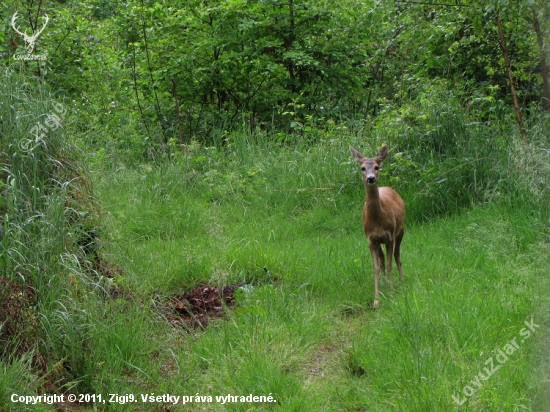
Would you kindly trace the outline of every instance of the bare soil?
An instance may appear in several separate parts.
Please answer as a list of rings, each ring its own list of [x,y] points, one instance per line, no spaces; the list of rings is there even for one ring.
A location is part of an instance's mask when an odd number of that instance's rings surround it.
[[[233,307],[235,303],[235,291],[243,284],[231,284],[220,288],[209,285],[201,285],[192,290],[181,295],[175,295],[170,297],[167,305],[164,305],[164,309],[165,315],[169,322],[175,325],[190,329],[199,327],[203,328],[208,325],[211,319],[224,317],[224,308]]]

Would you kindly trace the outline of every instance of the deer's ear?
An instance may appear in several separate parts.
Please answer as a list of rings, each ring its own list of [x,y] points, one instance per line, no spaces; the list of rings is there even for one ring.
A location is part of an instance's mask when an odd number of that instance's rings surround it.
[[[383,160],[384,161],[388,154],[388,149],[387,145],[384,145],[378,152],[375,158],[380,164]]]
[[[349,146],[350,151],[355,161],[359,162],[357,163],[361,163],[363,162],[365,158],[363,154],[362,154],[351,146]]]

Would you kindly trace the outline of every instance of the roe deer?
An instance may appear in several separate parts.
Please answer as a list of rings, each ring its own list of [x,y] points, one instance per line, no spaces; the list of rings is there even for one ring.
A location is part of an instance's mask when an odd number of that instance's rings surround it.
[[[378,187],[379,167],[388,154],[388,149],[385,144],[378,152],[374,158],[368,158],[350,146],[352,157],[361,165],[362,175],[366,191],[366,199],[363,210],[363,222],[364,230],[369,242],[369,246],[373,261],[375,280],[375,298],[373,308],[379,307],[379,274],[381,266],[383,275],[386,268],[382,244],[386,246],[387,262],[387,272],[389,277],[391,290],[393,293],[392,261],[394,255],[401,281],[403,281],[402,265],[400,258],[400,246],[404,233],[404,225],[405,203],[396,191],[389,187]]]

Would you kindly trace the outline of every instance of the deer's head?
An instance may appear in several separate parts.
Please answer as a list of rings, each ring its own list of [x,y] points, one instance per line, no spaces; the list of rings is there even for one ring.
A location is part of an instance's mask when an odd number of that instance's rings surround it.
[[[388,148],[385,144],[378,152],[374,158],[367,158],[362,154],[352,147],[350,145],[350,151],[356,161],[360,164],[365,184],[370,185],[376,185],[378,181],[379,170],[382,163],[387,156],[388,152]]]

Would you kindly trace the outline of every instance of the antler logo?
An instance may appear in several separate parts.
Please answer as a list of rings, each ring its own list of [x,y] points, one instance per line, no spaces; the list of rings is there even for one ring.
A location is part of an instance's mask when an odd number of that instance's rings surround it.
[[[32,36],[28,36],[26,32],[21,32],[16,26],[16,22],[18,13],[16,11],[12,18],[11,24],[13,28],[16,32],[22,36],[25,42],[27,51],[29,54],[33,52],[35,45],[36,40],[42,32],[46,26],[49,20],[49,16],[45,15],[45,20],[43,25],[41,29],[36,32],[33,32]]]

